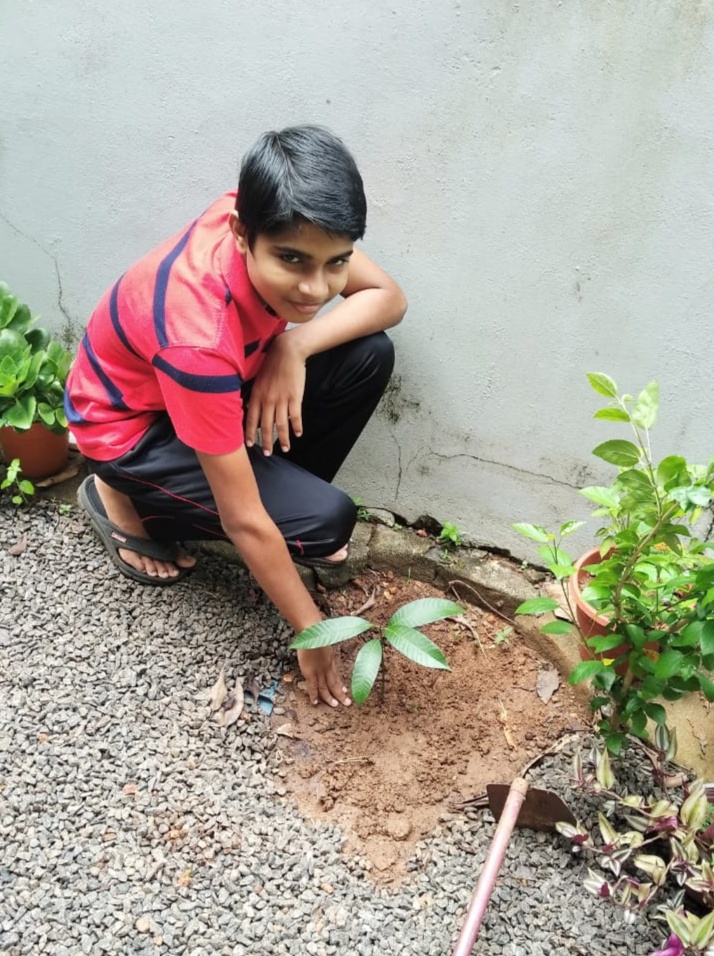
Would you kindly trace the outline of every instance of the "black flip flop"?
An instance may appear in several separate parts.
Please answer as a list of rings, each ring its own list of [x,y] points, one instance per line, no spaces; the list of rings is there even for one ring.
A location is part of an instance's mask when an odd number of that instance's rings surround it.
[[[148,538],[134,536],[122,531],[108,519],[95,485],[94,476],[90,475],[80,485],[77,495],[79,504],[87,514],[95,531],[107,550],[113,562],[126,577],[144,584],[155,586],[169,586],[175,584],[188,574],[193,568],[181,568],[176,576],[168,578],[150,575],[135,568],[125,562],[119,554],[119,549],[123,548],[156,560],[175,563],[178,557],[179,549],[175,543],[164,543]]]
[[[329,560],[321,557],[310,557],[302,555],[290,555],[294,563],[309,568],[322,568],[326,569],[343,567],[349,560],[350,555],[349,542],[347,546],[348,549],[346,557],[338,561]]]

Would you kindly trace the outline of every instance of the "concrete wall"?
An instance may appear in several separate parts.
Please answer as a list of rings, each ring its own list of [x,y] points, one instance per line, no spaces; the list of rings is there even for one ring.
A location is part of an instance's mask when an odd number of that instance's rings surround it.
[[[340,477],[342,485],[368,503],[392,508],[409,519],[425,513],[456,522],[478,540],[530,555],[530,546],[509,530],[513,520],[556,521],[588,512],[574,489],[591,474],[590,449],[613,428],[590,420],[598,400],[585,383],[586,370],[607,371],[629,392],[658,377],[664,398],[655,451],[684,453],[703,460],[711,453],[713,412],[711,319],[714,177],[714,14],[709,0],[547,0],[543,3],[371,0],[358,3],[205,0],[191,3],[129,0],[112,5],[70,0],[56,6],[34,0],[0,0],[0,275],[52,325],[77,335],[101,292],[131,261],[188,220],[234,182],[241,153],[263,129],[304,121],[325,123],[343,136],[358,157],[368,187],[370,216],[365,248],[402,282],[412,305],[397,333],[398,373],[387,400]]]

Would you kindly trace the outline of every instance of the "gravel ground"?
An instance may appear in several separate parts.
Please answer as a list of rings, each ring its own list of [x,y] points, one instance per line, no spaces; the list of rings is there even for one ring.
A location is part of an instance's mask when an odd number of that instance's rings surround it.
[[[254,674],[263,684],[281,675],[288,630],[240,569],[204,554],[199,571],[176,587],[162,590],[132,584],[110,565],[81,514],[45,501],[21,511],[0,504],[0,952],[5,956],[100,954],[335,954],[450,954],[494,828],[489,813],[455,814],[415,850],[409,878],[396,890],[379,889],[371,882],[366,860],[342,857],[340,832],[305,821],[284,798],[274,738],[264,715],[221,732],[207,717],[206,695],[224,661],[231,676]],[[649,954],[665,935],[659,922],[627,927],[616,910],[586,894],[580,885],[585,868],[555,836],[516,831],[475,950],[484,956]],[[568,759],[564,756],[545,761],[538,770],[540,785],[552,785],[573,804],[566,783]],[[27,549],[13,557],[7,549],[24,536]]]

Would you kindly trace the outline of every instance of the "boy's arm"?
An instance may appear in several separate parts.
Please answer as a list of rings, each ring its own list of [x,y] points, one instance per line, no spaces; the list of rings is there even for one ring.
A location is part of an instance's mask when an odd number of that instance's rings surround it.
[[[197,454],[214,496],[225,532],[239,551],[256,580],[296,633],[321,620],[322,616],[300,578],[291,560],[284,539],[262,504],[246,448],[242,447],[236,451],[226,455]],[[307,685],[307,691],[312,704],[320,699],[333,706],[351,703],[337,669],[331,647],[315,651],[298,651],[298,661]]]
[[[406,298],[397,283],[383,270],[360,251],[355,249],[350,260],[347,284],[342,292],[343,300],[327,313],[286,331],[273,342],[253,388],[245,425],[246,443],[254,444],[257,426],[261,426],[263,449],[267,455],[272,449],[274,424],[284,451],[289,449],[289,422],[298,437],[302,434],[301,409],[305,378],[305,362],[311,356],[344,343],[395,326],[403,318],[407,305]]]

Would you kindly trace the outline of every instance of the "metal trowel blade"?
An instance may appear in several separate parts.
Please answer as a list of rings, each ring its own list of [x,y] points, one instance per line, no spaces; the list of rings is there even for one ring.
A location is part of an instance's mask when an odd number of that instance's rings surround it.
[[[561,798],[556,794],[546,790],[529,788],[519,813],[516,827],[550,832],[554,831],[556,822],[576,823],[575,817]],[[510,789],[508,784],[490,784],[486,788],[488,799],[489,807],[497,822],[500,818]]]

